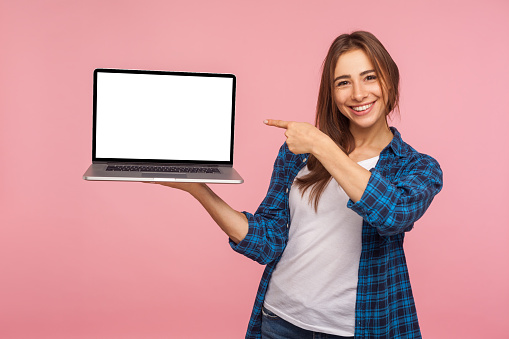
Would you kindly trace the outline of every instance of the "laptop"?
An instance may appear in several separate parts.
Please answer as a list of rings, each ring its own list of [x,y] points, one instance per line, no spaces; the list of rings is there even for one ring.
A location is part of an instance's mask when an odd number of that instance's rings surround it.
[[[86,180],[164,182],[242,183],[243,179],[233,167],[234,127],[236,84],[236,77],[232,74],[157,71],[109,69],[94,69],[92,163],[82,177]]]

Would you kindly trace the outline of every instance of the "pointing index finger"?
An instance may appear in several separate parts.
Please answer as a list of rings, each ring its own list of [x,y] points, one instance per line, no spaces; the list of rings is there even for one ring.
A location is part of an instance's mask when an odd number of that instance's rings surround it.
[[[265,120],[264,123],[269,126],[272,126],[280,128],[284,128],[284,129],[288,128],[288,121],[279,120],[267,119],[269,120]]]

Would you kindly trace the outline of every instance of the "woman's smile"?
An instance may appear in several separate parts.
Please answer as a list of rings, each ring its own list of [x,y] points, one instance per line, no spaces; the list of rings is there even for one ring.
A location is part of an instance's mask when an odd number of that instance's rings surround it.
[[[349,106],[349,107],[355,115],[360,116],[368,114],[371,110],[376,101],[370,103],[356,106]]]

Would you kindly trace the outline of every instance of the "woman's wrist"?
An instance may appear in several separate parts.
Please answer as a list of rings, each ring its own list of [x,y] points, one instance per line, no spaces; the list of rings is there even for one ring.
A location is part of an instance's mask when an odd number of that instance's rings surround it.
[[[199,197],[203,196],[208,190],[208,186],[204,183],[195,183],[188,187],[187,192],[193,196],[194,198],[199,199]]]
[[[318,160],[323,157],[327,155],[330,155],[332,151],[338,150],[342,152],[341,150],[336,144],[329,136],[322,132],[319,133],[322,134],[318,136],[316,140],[313,144],[311,154],[313,154]]]

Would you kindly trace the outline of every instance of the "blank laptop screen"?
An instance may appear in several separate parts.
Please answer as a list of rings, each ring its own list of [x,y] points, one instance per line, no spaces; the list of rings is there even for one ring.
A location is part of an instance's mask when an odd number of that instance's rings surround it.
[[[235,79],[233,75],[201,75],[197,73],[173,74],[161,73],[134,73],[112,72],[96,70],[95,115],[95,159],[123,159],[192,161],[231,162],[235,90]]]

